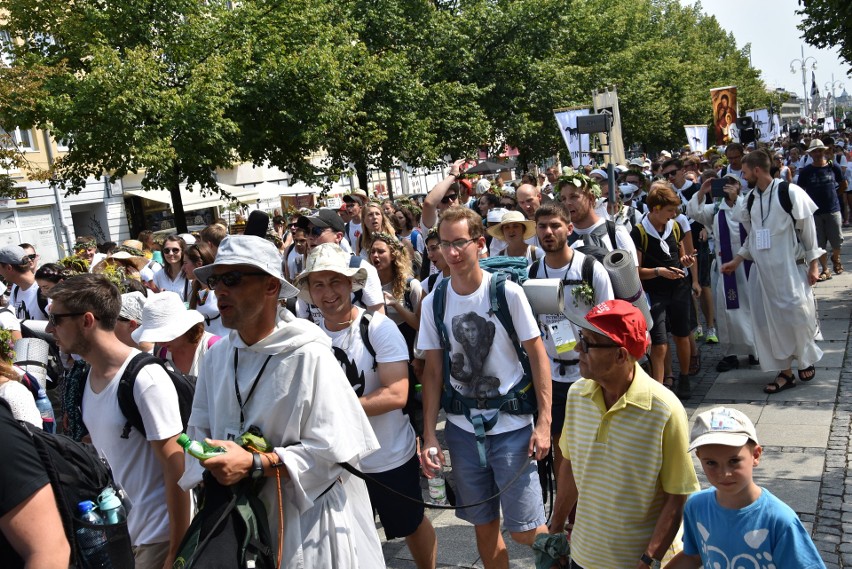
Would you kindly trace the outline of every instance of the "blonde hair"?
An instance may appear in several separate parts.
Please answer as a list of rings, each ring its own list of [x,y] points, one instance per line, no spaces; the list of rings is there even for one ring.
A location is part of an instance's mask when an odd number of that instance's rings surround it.
[[[395,236],[396,232],[393,226],[381,207],[381,204],[376,202],[369,202],[363,206],[362,219],[362,232],[359,241],[359,245],[361,249],[369,249],[373,241],[373,233],[366,221],[366,214],[371,208],[375,209],[380,213],[382,221],[380,231]]]
[[[408,251],[396,237],[386,232],[378,232],[373,235],[373,240],[370,246],[377,241],[381,241],[387,244],[391,254],[392,294],[398,301],[403,301],[406,287],[408,280],[412,275],[412,264]]]

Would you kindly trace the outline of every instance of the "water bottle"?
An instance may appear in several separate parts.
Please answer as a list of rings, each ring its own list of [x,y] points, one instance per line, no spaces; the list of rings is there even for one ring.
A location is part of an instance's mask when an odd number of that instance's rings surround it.
[[[422,384],[417,383],[419,384],[415,384],[414,389],[415,392],[414,397],[416,401],[421,402],[422,402]]]
[[[52,405],[47,396],[45,388],[40,388],[38,392],[38,396],[36,400],[36,404],[41,416],[43,424],[43,430],[48,433],[55,433],[55,418]]]
[[[435,504],[442,505],[447,505],[446,492],[446,483],[442,472],[439,466],[439,469],[435,471],[434,476],[428,480],[430,501]],[[429,457],[434,462],[438,462],[437,456],[438,452],[437,448],[431,446],[428,450]]]
[[[114,525],[126,521],[127,516],[126,511],[120,499],[116,494],[115,490],[111,487],[107,487],[102,491],[97,500],[99,508],[102,514],[102,518],[107,525]]]
[[[105,531],[96,528],[80,527],[76,531],[76,540],[86,561],[85,565],[93,569],[111,569],[112,565],[107,551],[108,539]],[[95,512],[96,505],[91,501],[83,501],[78,504],[79,519],[93,525],[104,525],[102,518]]]
[[[191,439],[184,433],[178,437],[177,442],[185,451],[187,453],[200,460],[205,460],[212,457],[217,456],[226,452],[225,447],[215,447],[203,442],[195,441]]]

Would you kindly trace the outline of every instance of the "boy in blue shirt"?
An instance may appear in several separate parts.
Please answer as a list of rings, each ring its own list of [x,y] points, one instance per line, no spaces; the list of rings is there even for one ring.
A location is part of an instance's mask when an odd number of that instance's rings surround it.
[[[762,453],[753,424],[743,413],[734,409],[718,407],[698,415],[692,429],[690,450],[694,450],[712,487],[693,494],[686,502],[683,525],[683,550],[667,565],[667,569],[705,568],[712,569],[729,569],[746,566],[763,567],[770,566],[808,569],[825,567],[811,538],[792,509],[765,489],[755,484],[752,477],[753,469],[758,465]]]

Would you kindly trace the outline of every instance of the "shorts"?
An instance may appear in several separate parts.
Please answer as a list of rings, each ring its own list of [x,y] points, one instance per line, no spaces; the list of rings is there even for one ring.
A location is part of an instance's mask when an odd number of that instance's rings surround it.
[[[566,408],[568,391],[573,383],[552,381],[552,405],[551,414],[552,418],[551,427],[551,436],[555,447],[558,443],[564,426],[565,412]]]
[[[169,541],[159,543],[139,545],[132,548],[136,569],[161,569],[168,556],[170,543]]]
[[[816,214],[813,216],[816,229],[817,241],[817,247],[823,247],[828,241],[832,249],[840,249],[843,242],[842,232],[841,234],[842,217],[840,212],[832,212],[834,213]]]
[[[445,430],[445,437],[451,456],[457,501],[457,506],[486,500],[506,487],[505,492],[495,499],[479,505],[456,510],[457,517],[475,525],[483,525],[500,518],[501,506],[505,529],[511,532],[522,532],[534,529],[544,524],[546,520],[536,461],[527,455],[529,440],[532,433],[532,425],[510,432],[485,436],[487,467],[480,468],[475,435],[447,422]],[[523,472],[513,484],[507,486],[523,467]]]
[[[423,497],[420,485],[420,464],[416,454],[404,464],[388,471],[377,473],[365,473],[369,477],[365,480],[372,507],[378,514],[387,539],[391,539],[407,537],[415,532],[423,520],[425,510],[423,505],[401,498],[375,483],[378,482],[414,499],[422,501]]]
[[[688,277],[679,281],[679,285],[667,295],[649,293],[650,311],[654,324],[650,332],[652,345],[662,345],[668,343],[667,335],[669,331],[676,337],[687,337],[690,333],[690,305],[692,304],[690,283]],[[670,330],[667,329],[667,317]]]
[[[697,253],[695,270],[697,271],[698,281],[699,285],[706,288],[711,286],[711,274],[712,258],[708,241],[697,241],[696,253]]]

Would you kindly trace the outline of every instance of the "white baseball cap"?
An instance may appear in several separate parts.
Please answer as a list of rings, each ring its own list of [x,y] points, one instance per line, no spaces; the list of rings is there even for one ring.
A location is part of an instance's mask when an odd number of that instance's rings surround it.
[[[689,448],[690,452],[701,446],[713,444],[736,447],[740,447],[744,445],[750,440],[758,444],[755,427],[749,418],[739,410],[723,407],[716,407],[697,416],[691,432],[691,443]]]

